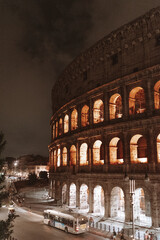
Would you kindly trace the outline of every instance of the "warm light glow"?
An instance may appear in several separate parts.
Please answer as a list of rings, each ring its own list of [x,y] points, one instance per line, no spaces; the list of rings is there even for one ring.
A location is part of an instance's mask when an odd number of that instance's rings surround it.
[[[146,140],[145,139],[142,135],[138,134],[134,135],[131,139],[130,144],[130,158],[132,163],[147,163],[148,161],[148,160],[147,156],[144,156],[146,154],[147,146],[142,144],[140,140],[143,139],[144,139],[144,143],[143,144],[145,143],[146,145]],[[142,156],[143,155],[143,158]]]
[[[110,164],[123,164],[123,149],[122,142],[120,146],[119,144],[121,140],[119,139],[121,138],[116,137],[114,138],[110,141],[109,148]],[[120,157],[122,158],[119,158]]]
[[[72,112],[71,117],[71,130],[73,130],[77,129],[78,125],[78,113],[76,109],[75,108]]]
[[[73,144],[70,149],[70,164],[72,165],[76,165],[76,148]]]
[[[63,162],[63,166],[66,166],[67,164],[67,149],[68,148],[64,147],[62,153]]]
[[[80,166],[84,165],[88,165],[87,157],[87,153],[88,147],[86,143],[83,143],[80,148]]]
[[[81,123],[82,127],[84,127],[88,125],[89,125],[89,107],[86,105],[82,108],[81,113]]]
[[[63,128],[62,127],[62,118],[60,118],[59,123],[59,135],[62,135]]]
[[[129,98],[129,114],[131,115],[139,113],[143,113],[146,110],[145,95],[144,89],[141,87],[137,87],[135,88],[130,91]]]
[[[64,133],[67,133],[69,130],[69,116],[66,114],[64,118]]]
[[[109,103],[109,109],[110,119],[121,118],[122,116],[122,100],[120,94],[117,93],[112,96],[111,97]]]
[[[160,133],[157,137],[157,160],[159,164],[160,162]]]
[[[93,145],[93,164],[96,165],[100,165],[104,164],[104,159],[103,161],[104,156],[104,152],[102,155],[102,152],[101,145],[103,148],[102,143],[100,140],[97,140]]]
[[[58,148],[57,157],[57,167],[61,166],[60,165],[60,148]]]
[[[159,81],[155,84],[154,89],[154,101],[155,109],[160,109],[160,81]]]
[[[93,122],[96,123],[103,122],[104,120],[104,106],[102,100],[98,99],[100,100],[95,101],[93,109]]]

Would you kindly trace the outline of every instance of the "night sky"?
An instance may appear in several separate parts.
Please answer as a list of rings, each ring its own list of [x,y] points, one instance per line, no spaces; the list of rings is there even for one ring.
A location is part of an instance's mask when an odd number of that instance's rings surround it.
[[[160,6],[160,0],[0,0],[0,130],[4,133],[7,143],[4,156],[10,156],[17,157],[21,155],[34,154],[48,155],[48,145],[50,142],[50,119],[52,115],[51,106],[51,90],[58,76],[69,63],[80,53],[100,39],[122,25],[131,21],[143,14],[152,8]]]

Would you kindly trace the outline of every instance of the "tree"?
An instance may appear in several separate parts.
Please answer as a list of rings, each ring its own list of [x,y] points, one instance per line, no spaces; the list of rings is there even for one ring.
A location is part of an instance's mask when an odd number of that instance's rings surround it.
[[[35,183],[37,179],[37,175],[34,173],[29,173],[28,177],[30,184],[34,184]]]
[[[48,179],[47,173],[48,175],[47,171],[40,171],[39,176],[40,178],[44,179]]]
[[[9,217],[5,220],[1,220],[0,223],[0,240],[4,240],[9,238],[11,235],[13,231],[13,223],[15,216],[16,215],[11,215],[13,216],[7,216]],[[4,159],[2,159],[0,158],[0,208],[2,205],[2,203],[6,198],[8,194],[5,189],[4,181],[5,181],[4,164]],[[0,157],[6,144],[6,141],[4,140],[4,136],[2,132],[0,132]]]

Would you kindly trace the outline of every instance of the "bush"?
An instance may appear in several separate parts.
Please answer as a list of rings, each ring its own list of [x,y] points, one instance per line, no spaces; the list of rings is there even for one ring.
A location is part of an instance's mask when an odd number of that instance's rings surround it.
[[[48,178],[47,174],[48,175],[47,171],[42,171],[39,173],[39,177],[43,179],[48,179]]]

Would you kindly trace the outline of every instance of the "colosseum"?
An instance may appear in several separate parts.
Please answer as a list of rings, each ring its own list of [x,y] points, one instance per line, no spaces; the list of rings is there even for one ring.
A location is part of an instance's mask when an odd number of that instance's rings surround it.
[[[160,107],[160,6],[129,23],[112,32],[82,53],[70,63],[56,82],[52,90],[52,108],[53,114],[51,118],[51,141],[49,145],[50,171],[50,196],[65,205],[79,210],[79,212],[91,213],[96,216],[101,216],[105,219],[111,219],[115,221],[132,222],[134,213],[134,224],[156,227],[160,227]],[[134,194],[134,207],[131,198]]]

